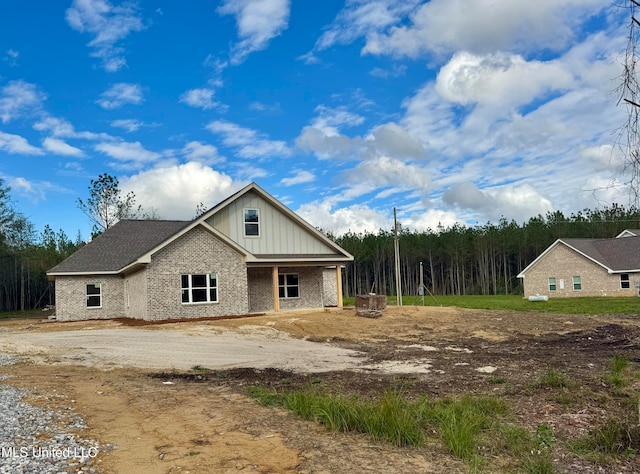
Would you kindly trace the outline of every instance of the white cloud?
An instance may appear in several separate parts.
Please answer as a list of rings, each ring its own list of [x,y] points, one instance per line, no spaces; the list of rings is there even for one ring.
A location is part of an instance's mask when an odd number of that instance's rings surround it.
[[[523,221],[534,215],[540,214],[544,215],[553,209],[552,203],[529,184],[511,185],[481,190],[474,183],[467,182],[456,184],[445,191],[443,195],[443,202],[449,205],[456,206],[462,209],[471,209],[477,211],[489,220],[496,220],[503,216],[509,219],[517,219]]]
[[[364,192],[370,192],[380,188],[391,187],[398,191],[415,190],[421,193],[427,193],[431,185],[430,173],[427,169],[414,164],[409,164],[397,159],[386,156],[381,156],[376,158],[363,161],[354,168],[343,172],[341,176],[341,181],[350,185],[352,189],[358,189]]]
[[[0,150],[4,151],[11,154],[34,155],[41,155],[45,153],[40,148],[30,145],[24,137],[18,135],[5,133],[0,131]]]
[[[121,186],[124,192],[133,191],[136,197],[136,202],[148,210],[154,209],[163,219],[192,219],[195,215],[197,206],[202,202],[207,209],[213,206],[246,184],[247,183],[235,182],[228,176],[198,162],[189,162],[181,165],[157,167],[121,180]]]
[[[296,213],[311,224],[316,227],[320,228],[324,231],[330,232],[336,235],[340,235],[350,232],[358,234],[367,232],[376,233],[381,229],[388,229],[392,227],[392,222],[386,213],[371,208],[365,205],[360,204],[356,204],[346,207],[334,209],[330,201],[319,202],[318,200],[310,203],[304,204],[297,209]]]
[[[33,129],[44,132],[48,132],[55,137],[62,138],[73,138],[91,140],[95,140],[99,139],[104,140],[110,140],[115,139],[106,133],[96,133],[85,131],[78,132],[71,123],[63,119],[50,116],[46,116],[33,125]]]
[[[508,108],[527,104],[550,91],[565,91],[575,85],[573,74],[561,61],[525,61],[521,56],[505,53],[493,53],[485,55],[477,55],[465,52],[459,52],[439,71],[435,88],[442,98],[450,102],[464,105],[477,103]]]
[[[128,132],[134,132],[138,130],[142,127],[146,125],[145,123],[139,120],[133,119],[120,119],[116,120],[110,121],[110,125],[115,128],[121,128]]]
[[[284,141],[276,141],[268,139],[266,135],[258,133],[254,130],[241,127],[233,123],[222,120],[217,120],[209,123],[206,128],[213,133],[222,135],[222,140],[225,146],[237,149],[238,156],[245,158],[287,157],[292,153]]]
[[[198,141],[191,141],[184,146],[181,152],[182,154],[187,160],[197,162],[202,164],[211,165],[217,163],[223,162],[224,158],[220,156],[216,147],[212,145],[202,143]]]
[[[421,5],[410,14],[410,24],[403,24],[399,21],[387,28],[377,26],[368,28],[362,36],[366,36],[366,44],[362,51],[365,54],[378,54],[415,57],[431,52],[445,56],[459,49],[479,53],[503,50],[531,51],[535,49],[563,50],[575,36],[575,30],[581,26],[586,18],[596,14],[607,6],[599,0],[539,0],[535,2],[521,2],[509,0],[498,0],[490,2],[471,2],[464,0],[432,0]]]
[[[19,56],[19,52],[15,50],[11,49],[8,49],[3,59],[10,67],[16,67],[18,64],[17,60]]]
[[[345,7],[338,15],[332,24],[317,41],[314,47],[314,51],[321,51],[337,44],[348,44],[360,37],[365,37],[375,31],[383,31],[387,28],[400,22],[421,3],[421,0],[347,0]],[[313,58],[312,54],[309,58]]]
[[[52,137],[48,137],[43,140],[43,147],[48,151],[55,154],[60,155],[78,157],[84,157],[84,152],[80,149],[70,145],[63,141]]]
[[[162,157],[161,154],[147,150],[142,146],[140,142],[109,142],[95,145],[95,149],[123,163],[124,167],[139,167],[147,163],[155,161]]]
[[[180,96],[180,102],[184,103],[192,107],[201,108],[205,110],[211,109],[220,106],[219,102],[213,100],[214,90],[206,88],[192,89],[187,91]]]
[[[101,59],[105,70],[109,72],[116,72],[127,64],[124,56],[124,49],[118,44],[132,32],[142,31],[145,27],[134,4],[127,2],[117,6],[113,6],[107,0],[74,0],[72,7],[66,10],[66,20],[71,28],[82,33],[87,32],[95,36],[87,45],[93,50],[91,56]]]
[[[294,185],[307,183],[311,182],[315,180],[315,175],[308,171],[302,170],[298,170],[294,176],[287,178],[283,178],[280,183],[286,186],[290,186]]]
[[[5,85],[0,92],[0,118],[4,124],[28,112],[39,109],[46,96],[33,84],[20,80],[14,80]]]
[[[100,106],[107,110],[116,109],[128,104],[139,104],[143,102],[142,88],[139,84],[123,83],[115,83],[112,87],[101,94],[101,98],[96,101]]]
[[[456,223],[461,224],[460,220],[454,212],[437,209],[429,209],[420,212],[416,212],[407,217],[403,217],[401,220],[402,227],[411,229],[420,232],[425,232],[430,231],[435,232],[441,226],[446,229],[451,227]]]
[[[218,8],[218,13],[222,15],[233,15],[236,20],[240,42],[233,47],[231,62],[237,64],[242,63],[251,52],[265,50],[270,40],[279,35],[288,25],[290,10],[290,0],[224,0],[223,4]]]
[[[321,105],[316,107],[315,111],[318,113],[318,116],[311,121],[311,126],[321,131],[328,136],[339,136],[338,128],[344,125],[351,127],[363,124],[365,118],[361,116],[348,111],[346,107],[342,106],[333,108]]]
[[[425,148],[421,141],[417,139],[396,123],[390,122],[374,128],[365,141],[365,145],[371,149],[370,154],[383,154],[395,157],[402,157],[421,158],[425,156],[426,152]]]

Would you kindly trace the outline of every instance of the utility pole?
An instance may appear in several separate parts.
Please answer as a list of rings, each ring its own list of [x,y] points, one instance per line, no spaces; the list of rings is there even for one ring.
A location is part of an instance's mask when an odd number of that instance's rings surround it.
[[[401,283],[400,266],[399,243],[398,228],[396,212],[396,208],[394,206],[394,239],[395,261],[396,284],[397,302],[397,306],[402,306],[402,294]]]
[[[420,265],[420,276],[419,291],[419,295],[421,296],[421,300],[423,307],[425,302],[424,297],[424,293],[425,289],[423,275],[423,263],[421,260]]]

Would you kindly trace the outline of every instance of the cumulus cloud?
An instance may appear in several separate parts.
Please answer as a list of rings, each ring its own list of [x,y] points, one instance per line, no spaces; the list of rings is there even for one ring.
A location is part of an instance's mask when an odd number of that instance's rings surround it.
[[[191,141],[185,145],[181,151],[181,153],[188,161],[192,161],[208,165],[223,162],[224,158],[220,156],[216,147],[212,145],[203,143],[198,141]]]
[[[36,85],[20,80],[15,80],[7,83],[0,92],[0,118],[4,124],[28,112],[34,111],[40,108],[42,103],[46,98],[45,94],[39,91]]]
[[[120,162],[122,167],[129,168],[138,168],[148,163],[156,161],[163,156],[159,153],[151,151],[145,149],[140,142],[107,142],[96,144],[95,149]]]
[[[193,89],[187,91],[180,96],[180,102],[181,102],[191,107],[200,108],[207,110],[220,106],[219,102],[213,100],[214,90],[206,88],[199,88]]]
[[[101,94],[101,98],[96,101],[100,106],[107,110],[116,109],[128,104],[139,104],[143,102],[142,88],[139,84],[123,83],[117,83]]]
[[[331,201],[315,201],[310,203],[304,204],[297,209],[296,213],[311,224],[316,227],[320,228],[324,231],[330,232],[336,235],[341,235],[350,232],[357,233],[355,234],[366,232],[376,233],[381,229],[388,229],[392,227],[392,222],[387,213],[376,210],[362,204],[355,204],[347,207],[333,208]]]
[[[365,141],[365,145],[371,148],[378,154],[384,154],[396,157],[420,158],[425,156],[426,151],[422,142],[413,136],[396,123],[390,122],[374,128]]]
[[[398,159],[386,156],[381,156],[376,158],[363,161],[354,168],[343,172],[340,180],[345,183],[353,190],[358,190],[356,194],[362,194],[382,188],[391,188],[396,192],[405,192],[409,190],[415,190],[421,193],[425,193],[429,191],[431,184],[431,178],[428,170],[415,164],[406,163]],[[387,194],[380,197],[386,197]]]
[[[121,180],[121,186],[124,192],[133,191],[136,197],[136,202],[148,210],[154,209],[163,219],[176,219],[185,220],[192,219],[195,215],[197,206],[202,203],[208,208],[212,207],[219,202],[244,186],[247,183],[237,182],[227,175],[198,162],[190,162],[180,165],[156,167],[139,173]]]
[[[286,186],[290,186],[294,185],[307,183],[311,182],[315,180],[315,175],[309,171],[299,170],[294,176],[281,179],[280,183]]]
[[[402,24],[398,21],[388,27],[371,27],[366,30],[366,44],[361,52],[368,54],[416,57],[432,52],[442,56],[458,50],[483,53],[500,50],[530,51],[536,49],[562,50],[575,36],[575,31],[587,17],[596,15],[607,6],[599,0],[541,0],[534,2],[516,2],[509,0],[470,3],[464,0],[432,0],[421,5],[411,12],[409,23]]]
[[[77,157],[82,157],[85,155],[83,151],[76,147],[70,145],[63,141],[62,140],[50,137],[48,137],[43,140],[43,147],[48,151],[55,154],[59,155]]]
[[[237,150],[238,156],[245,158],[287,157],[292,153],[284,141],[271,140],[265,135],[251,129],[245,128],[233,123],[222,120],[217,120],[209,123],[206,127],[211,132],[222,136],[222,141],[224,145]]]
[[[74,0],[73,4],[66,12],[66,20],[71,28],[82,33],[88,32],[95,37],[87,44],[92,50],[91,56],[101,59],[104,69],[109,72],[116,72],[127,64],[124,57],[125,49],[118,45],[132,32],[141,31],[146,28],[133,3],[128,2],[115,6],[105,0]]]
[[[288,23],[290,11],[290,0],[224,0],[223,4],[217,10],[220,15],[233,15],[236,20],[240,42],[233,47],[232,52],[231,63],[236,64],[242,63],[250,53],[266,49],[269,41],[280,35],[282,31],[288,27]]]
[[[529,184],[510,185],[489,189],[480,190],[474,183],[466,182],[455,184],[445,191],[442,198],[444,203],[464,209],[471,209],[479,212],[489,220],[496,220],[503,216],[509,219],[516,219],[525,220],[532,215],[543,214],[553,210],[551,202],[545,198]]]
[[[25,138],[19,135],[5,133],[0,131],[0,150],[4,151],[11,154],[34,155],[41,155],[45,153],[39,148],[29,144]]]
[[[453,103],[464,105],[478,103],[494,106],[513,107],[526,104],[550,91],[558,91],[567,90],[575,84],[572,72],[560,61],[526,61],[522,56],[505,53],[494,53],[483,55],[477,55],[465,52],[459,52],[439,71],[435,88],[442,98]]]

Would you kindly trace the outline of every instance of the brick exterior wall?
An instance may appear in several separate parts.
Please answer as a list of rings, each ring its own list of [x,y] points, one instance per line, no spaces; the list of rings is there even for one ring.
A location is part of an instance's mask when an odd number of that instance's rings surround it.
[[[634,296],[638,293],[634,286],[634,281],[640,277],[638,274],[630,274],[630,289],[620,289],[620,274],[608,274],[607,270],[560,243],[555,247],[533,267],[527,271],[523,280],[525,297],[538,294],[553,297],[608,296]],[[573,276],[580,276],[582,290],[573,290]],[[548,277],[555,277],[557,290],[549,291]],[[564,280],[564,290],[560,286],[560,280]]]
[[[147,320],[154,320],[185,318],[192,318],[247,314],[249,310],[247,299],[248,290],[247,273],[244,257],[201,227],[196,227],[152,256],[151,262],[146,269],[147,289]],[[218,276],[218,303],[181,304],[181,274],[205,274],[215,272]]]
[[[97,319],[107,319],[124,317],[124,291],[123,278],[119,276],[90,275],[88,276],[71,276],[67,277],[57,276],[55,282],[56,304],[56,317],[58,321],[67,321]],[[102,303],[102,308],[86,308],[86,284],[101,283]]]
[[[147,270],[145,268],[137,272],[124,277],[124,309],[125,317],[135,319],[148,319],[148,312],[147,314],[148,304],[147,300],[148,294],[147,287],[148,283],[147,278]]]
[[[297,273],[299,277],[299,298],[279,298],[281,311],[299,309],[322,308],[324,304],[323,297],[323,267],[278,267],[279,274],[292,273]],[[273,297],[272,268],[250,268],[248,272],[249,278],[249,299],[251,312],[268,312],[274,310]],[[332,276],[335,281],[335,269]],[[337,295],[337,286],[333,292]],[[337,297],[333,297],[337,302]]]
[[[335,268],[324,268],[323,271],[323,292],[324,306],[338,306],[337,285],[337,276]]]

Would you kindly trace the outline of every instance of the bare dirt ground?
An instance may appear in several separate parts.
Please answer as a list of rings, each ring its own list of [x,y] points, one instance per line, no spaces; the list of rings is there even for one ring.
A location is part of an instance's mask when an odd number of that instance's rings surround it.
[[[0,354],[20,355],[21,363],[0,368],[0,373],[14,376],[0,383],[33,389],[28,403],[72,410],[83,417],[88,427],[77,435],[113,448],[100,450],[97,466],[108,473],[247,472],[345,473],[350,472],[467,472],[468,468],[437,442],[418,448],[400,448],[374,441],[364,435],[330,433],[317,424],[301,420],[283,409],[262,407],[244,395],[246,386],[260,384],[280,390],[319,384],[331,391],[369,397],[391,388],[401,388],[410,396],[438,397],[493,393],[505,398],[519,424],[532,431],[541,423],[551,426],[558,441],[553,463],[560,472],[640,472],[640,459],[622,457],[603,467],[577,456],[561,446],[626,409],[602,381],[608,363],[615,354],[626,357],[636,369],[640,363],[640,316],[627,317],[543,314],[426,307],[390,307],[380,319],[359,318],[349,309],[326,312],[291,312],[240,319],[138,325],[135,321],[92,321],[68,323],[44,323],[33,319],[0,321]],[[533,381],[551,367],[560,370],[570,382],[569,388],[553,390],[533,386]],[[483,467],[490,472],[512,472],[498,454]]]

